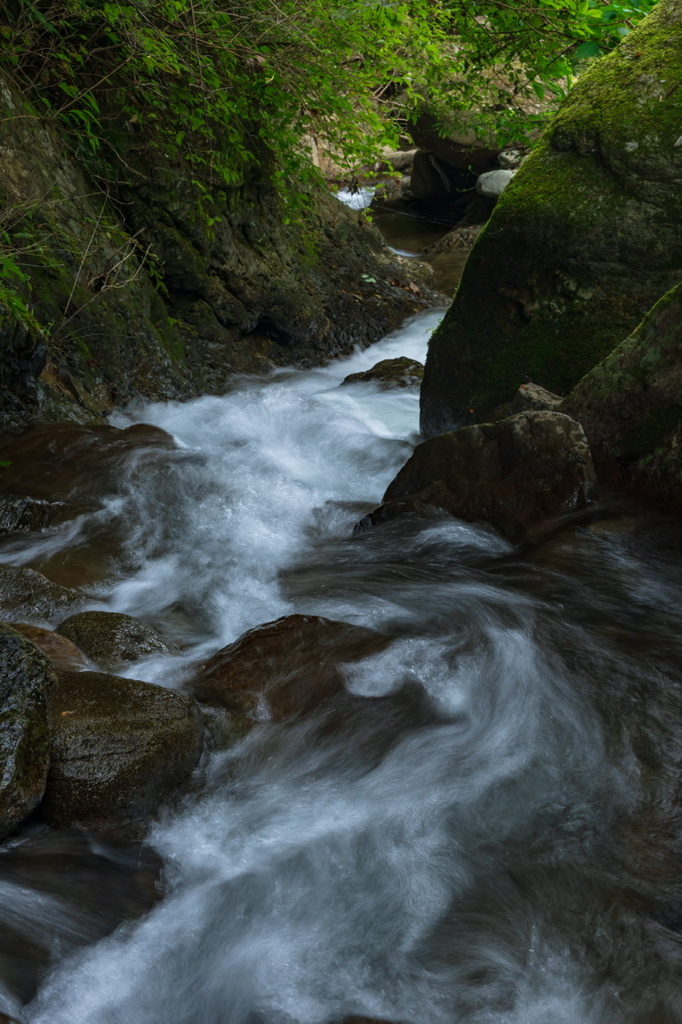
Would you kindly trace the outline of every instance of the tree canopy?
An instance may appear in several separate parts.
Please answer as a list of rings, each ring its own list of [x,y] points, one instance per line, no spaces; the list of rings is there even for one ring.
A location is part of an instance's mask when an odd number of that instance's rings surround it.
[[[285,192],[293,177],[311,173],[302,150],[306,135],[321,138],[344,153],[348,168],[372,159],[380,144],[396,140],[397,124],[428,106],[444,126],[475,106],[479,130],[505,143],[528,133],[544,115],[529,110],[528,98],[558,99],[570,84],[577,64],[613,46],[654,5],[655,0],[325,0],[135,0],[101,3],[94,0],[14,0],[5,4],[0,24],[5,66],[32,100],[37,114],[57,120],[67,130],[76,150],[106,179],[117,163],[121,123],[152,127],[167,154],[181,153],[197,166],[207,163],[222,184],[236,185],[266,150],[273,155],[272,174]]]

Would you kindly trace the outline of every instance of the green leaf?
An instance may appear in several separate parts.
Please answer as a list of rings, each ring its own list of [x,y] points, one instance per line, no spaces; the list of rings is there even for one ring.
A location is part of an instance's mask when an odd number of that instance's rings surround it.
[[[575,57],[579,60],[596,57],[601,52],[601,48],[599,42],[595,40],[591,40],[581,44],[575,51]]]

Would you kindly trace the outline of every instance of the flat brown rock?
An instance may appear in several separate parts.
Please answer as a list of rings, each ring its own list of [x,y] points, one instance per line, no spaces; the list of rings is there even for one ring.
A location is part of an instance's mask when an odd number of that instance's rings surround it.
[[[387,646],[389,639],[372,630],[315,616],[291,615],[266,624],[243,635],[233,644],[216,653],[190,685],[191,692],[200,702],[226,708],[256,720],[280,722],[307,712],[338,692],[343,686],[341,666],[379,652]]]

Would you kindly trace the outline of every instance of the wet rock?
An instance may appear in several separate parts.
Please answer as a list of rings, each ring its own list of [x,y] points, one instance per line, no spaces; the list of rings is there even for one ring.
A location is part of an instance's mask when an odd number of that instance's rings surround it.
[[[406,357],[399,358],[382,360],[368,370],[348,375],[342,383],[349,384],[367,382],[376,383],[385,388],[402,388],[419,386],[423,376],[424,364]]]
[[[27,816],[40,802],[45,788],[49,757],[48,719],[50,702],[56,681],[54,671],[49,661],[36,647],[5,624],[0,624],[0,836],[4,835]]]
[[[419,492],[407,495],[403,498],[388,501],[368,513],[356,523],[353,533],[357,534],[378,525],[408,516],[421,519],[441,519],[447,515],[447,511],[452,501],[452,495],[445,483],[441,479],[429,485]]]
[[[306,713],[342,689],[343,681],[341,666],[379,652],[388,645],[389,639],[372,630],[315,616],[291,615],[247,632],[233,644],[216,653],[189,686],[196,699],[206,704],[224,707],[254,720],[280,722]]]
[[[0,461],[9,463],[0,469],[0,488],[5,496],[0,501],[9,501],[11,496],[19,496],[23,500],[32,499],[37,508],[52,504],[65,509],[74,501],[81,504],[75,511],[98,504],[102,495],[117,490],[122,465],[131,457],[135,458],[137,466],[142,470],[147,461],[158,460],[160,451],[176,452],[177,447],[172,437],[162,429],[146,424],[135,424],[125,430],[109,425],[89,426],[70,423],[39,423],[6,440],[0,447]]]
[[[659,0],[653,11],[614,51],[592,65],[571,90],[556,116],[497,203],[488,227],[475,245],[451,309],[430,342],[421,397],[423,434],[434,436],[468,423],[484,422],[499,405],[510,400],[521,382],[530,379],[560,394],[566,394],[636,328],[653,303],[682,280],[682,192],[680,185],[682,98],[679,55],[682,47],[682,9],[676,0]]]
[[[0,564],[0,616],[11,621],[21,621],[28,618],[49,621],[57,621],[67,614],[76,610],[83,602],[83,598],[75,592],[52,582],[40,573],[27,568]]]
[[[75,670],[92,668],[91,664],[82,652],[68,639],[55,632],[25,623],[12,623],[11,628],[26,638],[47,656],[56,670]]]
[[[519,540],[524,533],[547,520],[585,507],[592,497],[595,481],[590,452],[581,426],[564,414],[544,411],[533,411],[515,415],[496,423],[475,425],[431,439],[418,446],[410,459],[386,490],[383,506],[368,518],[374,523],[390,517],[393,502],[429,502],[466,521],[482,521],[490,523],[512,540]]]
[[[129,615],[102,611],[89,611],[74,614],[58,625],[56,632],[71,641],[100,667],[108,671],[152,655],[170,653],[170,648],[152,627]]]
[[[530,382],[520,386],[510,404],[510,414],[536,410],[558,411],[563,398],[538,385]]]
[[[110,836],[136,838],[142,835],[149,821],[163,804],[186,782],[201,756],[203,742],[201,713],[194,701],[187,697],[148,683],[95,672],[61,672],[52,708],[51,759],[42,811],[46,820],[55,827],[84,826]]]
[[[62,518],[68,509],[65,503],[44,501],[22,496],[0,495],[0,535],[18,532],[33,532],[43,529]]]

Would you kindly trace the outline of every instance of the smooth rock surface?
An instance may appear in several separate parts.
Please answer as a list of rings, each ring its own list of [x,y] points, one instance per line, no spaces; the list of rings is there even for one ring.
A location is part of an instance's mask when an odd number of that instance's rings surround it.
[[[56,827],[82,826],[121,838],[139,838],[157,811],[187,780],[199,761],[203,744],[201,712],[195,702],[188,697],[145,682],[95,672],[61,673],[52,707],[51,761],[42,809],[45,819]]]
[[[387,489],[382,507],[370,515],[369,521],[379,522],[391,517],[391,503],[419,501],[436,506],[465,521],[483,521],[493,525],[512,540],[519,540],[525,532],[554,517],[581,509],[588,504],[593,494],[595,478],[589,449],[581,426],[565,414],[531,410],[494,423],[473,425],[429,440],[418,446],[410,459]]]
[[[50,748],[48,730],[49,707],[56,681],[51,663],[35,646],[8,626],[0,622],[0,838],[32,812],[42,798],[46,782]]]
[[[379,652],[388,645],[389,639],[370,629],[314,616],[290,615],[248,632],[231,645],[216,653],[190,685],[191,692],[200,702],[227,708],[255,720],[280,722],[304,714],[338,692],[344,686],[341,666]]]
[[[12,623],[11,628],[23,636],[47,656],[55,669],[60,670],[75,670],[92,668],[91,664],[81,650],[67,638],[55,632],[25,623]]]
[[[488,198],[498,198],[513,178],[516,172],[515,170],[501,168],[480,174],[476,182],[476,191],[481,195]]]
[[[104,670],[110,671],[154,654],[170,653],[170,649],[153,627],[127,614],[102,611],[86,611],[71,616],[58,625],[56,632],[71,641],[97,665]]]

